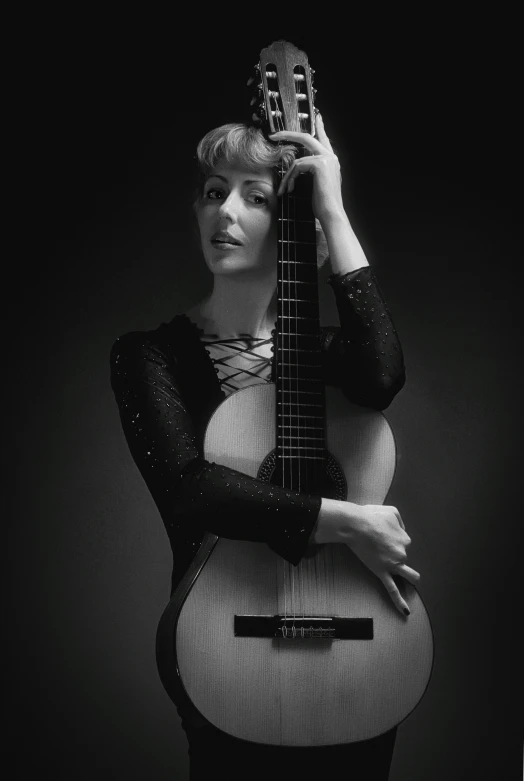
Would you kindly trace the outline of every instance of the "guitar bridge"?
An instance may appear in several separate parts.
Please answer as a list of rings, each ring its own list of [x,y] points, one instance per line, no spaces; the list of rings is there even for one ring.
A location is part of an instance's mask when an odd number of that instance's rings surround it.
[[[236,637],[248,637],[294,639],[361,640],[373,640],[373,618],[313,617],[292,617],[280,615],[234,615],[234,633]]]

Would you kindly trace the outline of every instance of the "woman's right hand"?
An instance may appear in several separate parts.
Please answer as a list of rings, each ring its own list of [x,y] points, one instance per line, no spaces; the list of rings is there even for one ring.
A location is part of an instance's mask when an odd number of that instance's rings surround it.
[[[346,543],[358,557],[382,582],[396,608],[405,615],[409,615],[409,608],[402,596],[394,580],[394,576],[402,576],[415,586],[421,575],[406,564],[407,554],[406,549],[412,541],[406,532],[399,510],[393,506],[375,505],[359,505],[354,503],[323,498],[316,528],[312,539],[314,543]]]

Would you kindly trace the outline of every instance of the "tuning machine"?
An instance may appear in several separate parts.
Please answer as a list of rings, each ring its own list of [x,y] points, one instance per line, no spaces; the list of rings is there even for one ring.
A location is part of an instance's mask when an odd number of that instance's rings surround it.
[[[262,100],[260,100],[255,111],[252,115],[252,119],[256,124],[260,125],[264,123],[267,119],[267,112],[265,102]]]
[[[258,62],[254,67],[254,74],[248,79],[247,84],[248,87],[252,86],[256,79],[260,79],[260,65]],[[259,86],[261,86],[261,83],[259,83]]]
[[[254,105],[258,102],[263,102],[263,98],[264,94],[263,87],[262,83],[259,83],[253,91],[253,97],[251,98],[250,105]]]

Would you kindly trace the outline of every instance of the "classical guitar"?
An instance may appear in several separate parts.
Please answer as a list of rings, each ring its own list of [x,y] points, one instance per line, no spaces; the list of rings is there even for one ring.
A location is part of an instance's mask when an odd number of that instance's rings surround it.
[[[296,568],[262,544],[221,538],[208,534],[160,620],[157,636],[157,662],[163,684],[174,701],[187,696],[203,717],[224,732],[249,741],[286,746],[322,746],[360,741],[381,734],[404,720],[422,698],[431,675],[433,642],[429,618],[417,590],[404,580],[401,588],[412,614],[406,619],[396,611],[380,582],[344,544],[312,545]],[[364,504],[384,502],[395,469],[395,446],[391,430],[383,414],[350,404],[340,390],[322,384],[315,225],[312,210],[309,177],[299,177],[294,191],[281,197],[278,244],[278,316],[275,335],[276,383],[255,385],[227,396],[211,417],[205,437],[205,457],[210,460],[287,488]],[[277,42],[261,52],[258,74],[262,117],[271,131],[283,129],[314,133],[312,72],[305,54],[287,42]]]

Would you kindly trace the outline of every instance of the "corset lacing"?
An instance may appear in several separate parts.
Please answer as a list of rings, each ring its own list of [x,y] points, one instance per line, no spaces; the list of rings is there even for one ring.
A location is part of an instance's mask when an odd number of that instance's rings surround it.
[[[271,378],[272,352],[272,339],[257,338],[246,335],[245,337],[218,340],[206,335],[202,335],[202,340],[215,367],[221,388],[226,395],[257,383],[269,382]]]

